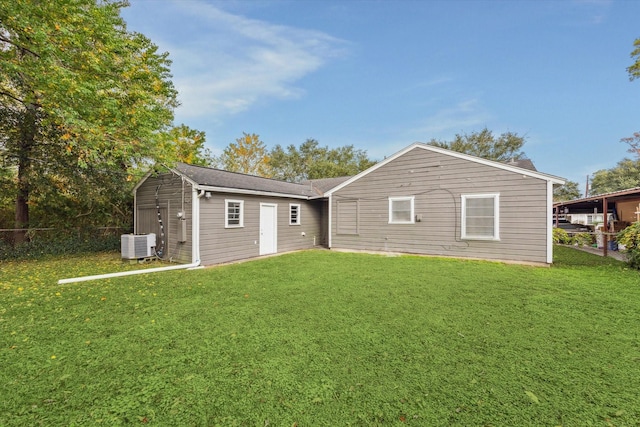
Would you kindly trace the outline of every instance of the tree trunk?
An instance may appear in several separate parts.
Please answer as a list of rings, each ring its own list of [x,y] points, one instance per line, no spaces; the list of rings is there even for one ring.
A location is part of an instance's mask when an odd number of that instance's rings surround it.
[[[21,230],[29,227],[29,201],[31,186],[30,178],[31,172],[31,165],[33,148],[35,144],[36,112],[36,107],[32,105],[28,105],[20,122],[21,130],[21,138],[18,144],[17,156],[18,158],[18,185],[16,201],[15,218],[15,229],[21,229],[14,232],[14,244],[17,245],[23,243],[29,239],[25,230]]]
[[[15,210],[15,222],[14,224],[16,231],[14,231],[14,244],[17,245],[23,243],[28,240],[26,232],[24,229],[29,226],[29,207],[28,203],[29,199],[29,186],[28,179],[25,179],[24,172],[28,167],[25,168],[24,164],[19,164],[18,181],[18,187]]]

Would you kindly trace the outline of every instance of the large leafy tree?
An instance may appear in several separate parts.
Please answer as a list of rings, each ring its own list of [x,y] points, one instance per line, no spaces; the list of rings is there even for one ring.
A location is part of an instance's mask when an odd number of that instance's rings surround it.
[[[351,145],[337,148],[321,147],[315,139],[308,139],[298,147],[290,145],[285,149],[278,144],[271,150],[269,163],[271,167],[274,178],[295,182],[299,182],[309,179],[315,179],[345,176],[352,176],[368,168],[376,163],[368,158],[365,150],[356,149]]]
[[[0,165],[0,228],[11,228],[14,220],[14,210],[15,184],[12,170],[1,167],[1,162]]]
[[[564,185],[560,186],[554,187],[553,196],[553,200],[556,202],[566,201],[575,199],[580,198],[581,194],[578,183],[574,181],[567,181]]]
[[[518,160],[526,158],[525,152],[521,151],[526,139],[512,132],[507,132],[503,133],[497,137],[493,135],[492,131],[485,128],[480,131],[469,134],[456,134],[452,141],[440,141],[433,139],[428,144],[491,160],[500,161]]]
[[[614,168],[596,171],[593,175],[591,181],[590,195],[594,195],[632,188],[640,186],[640,159],[633,160],[624,158]]]
[[[634,134],[630,137],[626,137],[621,139],[621,141],[626,143],[630,146],[628,151],[635,154],[640,158],[640,132],[634,132]]]
[[[271,173],[269,165],[269,156],[265,145],[257,134],[249,134],[243,132],[243,136],[236,139],[235,143],[229,144],[223,151],[221,155],[213,159],[214,165],[225,170],[259,176],[270,177]]]
[[[122,190],[122,183],[132,166],[156,155],[158,132],[169,127],[173,118],[173,108],[177,105],[176,92],[170,79],[168,54],[158,53],[157,47],[144,35],[127,31],[119,10],[128,4],[123,1],[100,0],[48,1],[15,0],[0,0],[0,151],[3,167],[15,175],[15,227],[20,228],[31,225],[29,210],[37,200],[59,203],[64,199],[74,206],[76,217],[87,216],[102,200],[118,209],[108,196]],[[46,198],[47,193],[55,194],[57,198]]]
[[[172,128],[168,131],[163,133],[160,138],[160,152],[161,154],[157,160],[169,164],[177,161],[189,164],[204,166],[209,166],[213,161],[213,157],[209,149],[205,147],[205,132],[193,129],[183,124],[180,125]]]
[[[633,80],[640,77],[640,37],[634,41],[634,49],[631,53],[631,57],[636,61],[632,65],[627,68],[629,75],[631,80]]]
[[[634,41],[634,49],[631,54],[631,57],[636,60],[632,65],[627,68],[629,75],[629,79],[632,81],[640,77],[640,37]],[[636,154],[640,159],[640,132],[635,132],[632,137],[627,137],[622,139],[622,141],[630,145],[629,151]]]

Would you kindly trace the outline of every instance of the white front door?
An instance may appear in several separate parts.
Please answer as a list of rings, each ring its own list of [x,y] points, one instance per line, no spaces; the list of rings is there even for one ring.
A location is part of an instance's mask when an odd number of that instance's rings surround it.
[[[261,255],[277,253],[277,204],[260,203],[260,241],[259,254]]]

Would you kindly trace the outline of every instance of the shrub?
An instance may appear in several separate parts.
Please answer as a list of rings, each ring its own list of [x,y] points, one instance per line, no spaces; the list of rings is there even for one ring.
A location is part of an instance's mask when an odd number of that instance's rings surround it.
[[[36,259],[51,255],[64,255],[82,253],[94,253],[108,251],[117,251],[120,247],[119,229],[107,232],[99,229],[87,229],[83,230],[55,230],[38,233],[30,233],[28,242],[17,245],[13,245],[8,241],[0,239],[0,260],[32,259]]]
[[[636,222],[618,233],[617,238],[618,243],[624,245],[626,248],[627,263],[634,269],[640,269],[640,222]]]
[[[553,242],[557,244],[569,244],[567,245],[573,244],[574,240],[564,229],[558,228],[557,227],[553,229]]]
[[[584,232],[586,233],[579,233],[574,235],[573,238],[573,243],[579,246],[591,246],[595,243],[595,239],[594,235]]]

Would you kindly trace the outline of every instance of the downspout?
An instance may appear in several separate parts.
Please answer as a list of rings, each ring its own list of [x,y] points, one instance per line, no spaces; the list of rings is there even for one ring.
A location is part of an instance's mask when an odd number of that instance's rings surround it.
[[[200,200],[205,194],[204,190],[198,191],[193,185],[192,190],[192,263],[196,263],[199,265],[201,261],[200,256]]]
[[[553,182],[549,180],[547,183],[547,212],[548,217],[547,222],[547,251],[546,260],[547,264],[553,264],[553,199]]]
[[[61,279],[56,283],[64,284],[104,279],[134,275],[160,272],[183,269],[193,269],[200,266],[199,235],[199,205],[200,199],[204,194],[204,190],[200,193],[193,187],[192,194],[192,262],[189,264],[185,264],[162,267],[103,274],[99,275],[87,276],[65,279]]]
[[[329,195],[328,204],[328,248],[331,249],[332,245],[332,194]]]

